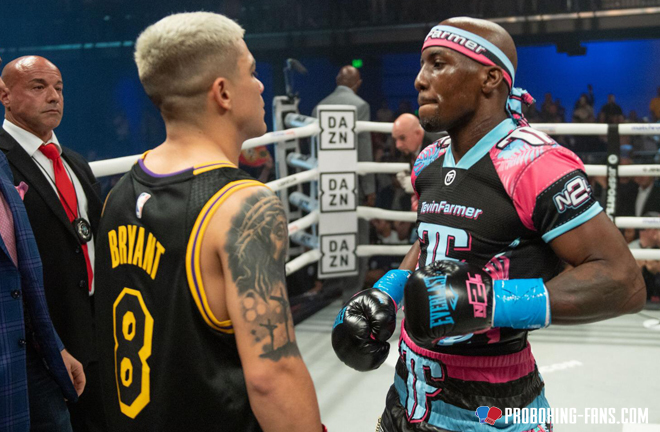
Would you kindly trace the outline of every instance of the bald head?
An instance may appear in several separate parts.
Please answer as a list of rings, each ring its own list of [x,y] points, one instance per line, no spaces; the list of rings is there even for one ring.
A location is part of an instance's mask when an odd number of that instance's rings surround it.
[[[506,55],[513,65],[517,70],[517,54],[515,44],[512,38],[506,30],[498,24],[485,20],[467,17],[456,17],[442,21],[439,25],[445,25],[454,27],[468,31],[482,37],[490,42],[501,50]]]
[[[6,86],[3,81],[0,75],[0,96],[5,90]],[[2,59],[0,57],[0,64],[2,63]]]
[[[393,125],[392,134],[397,149],[406,155],[414,154],[421,148],[424,135],[424,131],[417,117],[408,113],[404,113],[396,119]]]
[[[12,123],[46,141],[52,136],[52,132],[61,122],[63,111],[63,85],[61,73],[55,65],[43,57],[35,56],[24,56],[11,61],[3,68],[2,75],[6,88],[2,93],[1,99],[5,109],[5,118]]]
[[[39,71],[54,73],[61,75],[59,69],[51,62],[45,58],[38,56],[22,56],[6,64],[2,71],[2,79],[10,90],[20,79],[25,77],[25,75],[38,70]]]
[[[356,94],[362,82],[359,70],[352,66],[348,65],[342,67],[339,72],[336,78],[336,84],[348,87],[352,89]]]

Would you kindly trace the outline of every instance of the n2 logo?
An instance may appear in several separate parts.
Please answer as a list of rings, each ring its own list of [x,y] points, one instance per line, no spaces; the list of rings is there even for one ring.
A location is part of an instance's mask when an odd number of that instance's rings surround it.
[[[589,200],[591,193],[590,187],[586,180],[582,177],[576,177],[567,183],[562,191],[554,196],[553,199],[559,213],[564,213],[569,207],[574,209],[579,207]]]

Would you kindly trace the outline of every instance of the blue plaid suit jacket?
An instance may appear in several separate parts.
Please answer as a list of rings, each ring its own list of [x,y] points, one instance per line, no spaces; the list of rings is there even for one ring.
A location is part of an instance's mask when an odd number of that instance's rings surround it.
[[[54,380],[59,384],[64,396],[70,401],[77,401],[77,395],[68,375],[60,353],[63,346],[53,327],[48,311],[44,291],[42,265],[38,250],[25,208],[20,197],[13,184],[13,177],[6,157],[0,151],[0,191],[10,207],[14,221],[18,262],[18,269],[14,264],[9,255],[6,247],[0,236],[0,430],[10,432],[29,431],[29,408],[28,403],[26,367],[25,329],[23,303],[25,303],[34,334],[34,339]]]

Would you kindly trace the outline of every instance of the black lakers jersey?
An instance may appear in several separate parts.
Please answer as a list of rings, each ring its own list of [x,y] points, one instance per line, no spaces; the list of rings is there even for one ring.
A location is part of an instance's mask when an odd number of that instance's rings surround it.
[[[602,209],[594,199],[582,164],[578,157],[543,133],[528,127],[518,128],[508,118],[486,135],[456,163],[452,154],[449,136],[422,150],[413,168],[412,181],[419,200],[417,230],[421,248],[418,265],[422,267],[441,259],[462,260],[481,267],[495,279],[541,278],[546,282],[562,271],[562,264],[549,245],[553,239],[596,216]],[[508,328],[494,328],[485,333],[446,338],[438,342],[437,350],[444,353],[470,355],[496,355],[522,351],[526,344],[527,331]]]
[[[245,187],[261,184],[227,162],[211,163],[169,175],[159,175],[149,172],[141,159],[118,183],[109,195],[99,227],[95,273],[97,292],[95,299],[99,354],[106,411],[111,431],[178,431],[261,431],[250,406],[240,360],[230,321],[218,321],[209,308],[200,272],[200,252],[203,236],[210,219],[230,194]]]

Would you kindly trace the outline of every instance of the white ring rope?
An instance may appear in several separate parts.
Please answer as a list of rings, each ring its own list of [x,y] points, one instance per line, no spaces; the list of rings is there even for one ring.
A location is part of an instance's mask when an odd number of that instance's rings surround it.
[[[243,149],[253,148],[259,146],[283,142],[298,138],[304,138],[314,136],[320,132],[320,127],[317,120],[307,125],[286,130],[266,133],[265,135],[245,141]],[[595,123],[587,124],[555,124],[535,123],[530,126],[552,135],[562,134],[579,135],[607,135],[608,125]],[[126,173],[141,155],[133,155],[113,159],[91,162],[90,165],[96,177],[100,177]],[[619,135],[660,135],[660,124],[631,124],[618,124]],[[619,166],[620,177],[644,175],[660,176],[660,165],[640,165],[638,166]],[[389,123],[362,121],[356,121],[356,132],[372,132],[391,133],[393,123]],[[587,165],[587,175],[601,176],[606,175],[606,165]],[[296,117],[303,119],[307,116],[297,115]],[[372,171],[364,171],[368,173]]]
[[[274,191],[278,191],[301,183],[309,181],[317,180],[319,175],[317,168],[311,170],[305,171],[291,175],[266,183],[269,188]]]
[[[294,233],[308,228],[315,224],[319,222],[319,213],[317,209],[307,215],[288,224],[288,230],[290,235]]]
[[[615,217],[617,228],[632,228],[649,229],[653,228],[660,229],[660,217]]]
[[[638,164],[640,165],[618,165],[618,177],[624,177],[649,176],[660,176],[660,165]],[[603,165],[585,165],[587,175],[592,176],[606,176],[607,166]]]
[[[270,132],[260,137],[253,138],[248,140],[243,143],[242,148],[243,150],[265,145],[270,144],[283,142],[299,138],[307,138],[318,134],[321,130],[317,122],[304,126],[280,131]]]
[[[660,249],[630,249],[631,252],[634,258],[638,260],[660,260]]]
[[[402,171],[410,171],[410,165],[407,163],[389,163],[367,162],[358,162],[357,174],[362,175],[373,173],[396,174]]]
[[[394,211],[375,207],[357,206],[357,217],[368,220],[376,219],[380,219],[393,221],[416,222],[418,213],[410,211]]]
[[[366,121],[357,121],[356,124],[356,130],[355,128],[356,133],[369,132],[392,133],[393,123],[376,122]]]
[[[543,123],[535,123],[529,125],[538,130],[546,133],[550,135],[607,135],[608,131],[608,124],[596,123],[563,123],[559,124]],[[637,124],[632,123],[628,124],[618,124],[618,133],[621,135],[660,135],[660,124]]]
[[[298,126],[286,130],[267,133],[262,136],[245,141],[242,148],[247,149],[265,145],[281,143],[295,139],[311,137],[321,132],[318,120],[306,116],[289,114],[286,118]],[[607,135],[609,125],[596,123],[586,124],[549,124],[537,123],[530,126],[551,135]],[[96,178],[125,173],[134,165],[141,155],[133,155],[113,159],[91,162],[90,166]],[[358,206],[357,211],[358,217],[366,220],[379,219],[395,221],[416,222],[416,212],[396,211],[370,207]],[[274,192],[305,182],[318,180],[319,174],[317,167],[275,180],[266,184]],[[358,245],[355,253],[362,258],[377,255],[406,255],[411,245],[403,245]],[[360,175],[375,173],[392,174],[410,170],[409,163],[393,163],[359,162],[357,172]],[[660,165],[622,165],[618,167],[618,177],[653,176],[660,177]],[[646,217],[617,217],[615,221],[618,228],[660,228],[660,218]],[[617,131],[621,135],[660,135],[660,124],[620,124]],[[313,249],[298,256],[286,264],[287,275],[321,259],[320,249]],[[302,231],[318,223],[320,215],[317,209],[307,215],[288,224],[289,235]],[[368,132],[391,133],[393,123],[356,121],[356,133]],[[660,249],[631,249],[633,256],[639,260],[660,260]],[[605,176],[608,167],[604,165],[584,165],[588,176]]]
[[[102,177],[125,173],[130,170],[133,165],[137,162],[141,155],[131,155],[133,156],[128,156],[105,160],[89,162],[93,173],[97,178]]]
[[[321,257],[321,253],[319,249],[314,249],[300,255],[287,263],[285,267],[286,274],[287,276],[304,267],[310,264],[318,261]]]

